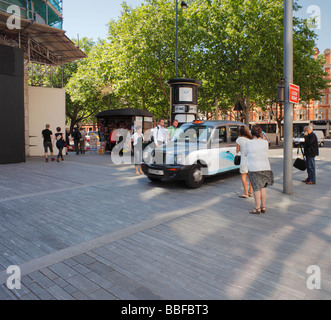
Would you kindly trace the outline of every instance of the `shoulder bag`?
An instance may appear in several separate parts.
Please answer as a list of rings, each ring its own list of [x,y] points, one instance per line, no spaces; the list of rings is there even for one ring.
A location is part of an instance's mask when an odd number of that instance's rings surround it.
[[[297,157],[293,165],[296,168],[302,171],[305,171],[307,167],[305,158],[301,145],[300,148],[302,155],[303,159],[299,157]],[[299,153],[299,147],[297,153],[298,155]]]

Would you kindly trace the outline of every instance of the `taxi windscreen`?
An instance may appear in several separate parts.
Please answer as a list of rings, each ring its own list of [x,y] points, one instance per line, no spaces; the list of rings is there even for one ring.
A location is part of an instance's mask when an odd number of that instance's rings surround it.
[[[184,125],[179,128],[174,136],[171,141],[173,142],[182,143],[206,143],[208,140],[211,134],[212,130],[212,128],[208,126],[198,125]]]

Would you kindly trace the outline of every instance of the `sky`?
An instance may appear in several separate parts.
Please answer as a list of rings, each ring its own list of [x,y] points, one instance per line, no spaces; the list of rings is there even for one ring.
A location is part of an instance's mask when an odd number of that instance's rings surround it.
[[[121,0],[63,0],[63,10],[64,22],[63,29],[66,30],[66,35],[70,38],[78,38],[87,37],[96,40],[99,38],[104,39],[107,37],[108,31],[107,23],[112,19],[117,19],[121,14]],[[303,18],[307,18],[318,15],[318,25],[315,31],[318,34],[317,45],[321,53],[326,49],[331,49],[331,0],[299,0],[298,3],[302,7],[299,12],[295,12],[294,15]],[[126,0],[127,4],[134,8],[142,4],[145,0]]]

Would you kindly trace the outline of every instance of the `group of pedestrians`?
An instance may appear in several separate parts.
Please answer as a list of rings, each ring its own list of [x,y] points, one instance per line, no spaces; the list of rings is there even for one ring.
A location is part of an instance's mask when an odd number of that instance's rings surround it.
[[[240,197],[243,198],[254,197],[255,207],[248,213],[255,214],[266,213],[266,187],[273,185],[274,178],[268,158],[268,141],[259,125],[253,125],[250,132],[247,126],[242,126],[240,130],[240,136],[236,141],[237,148],[236,151],[241,154],[240,170],[244,192]],[[317,138],[309,126],[304,128],[305,139],[304,146],[304,155],[306,159],[308,178],[302,181],[309,185],[312,185],[316,183],[316,177],[315,156],[319,155]]]
[[[74,142],[74,146],[76,155],[79,155],[79,153],[84,154],[85,154],[86,144],[86,133],[83,127],[80,128],[80,129],[76,126],[71,134],[72,139],[73,137]]]
[[[153,129],[153,137],[152,141],[154,141],[156,147],[158,147],[169,142],[175,134],[178,128],[178,121],[176,120],[173,121],[172,125],[165,129],[165,119],[160,119],[157,126]],[[135,132],[131,137],[131,141],[130,145],[131,151],[134,155],[134,160],[136,172],[137,175],[144,173],[141,168],[143,144],[144,139],[144,135],[142,132],[142,127],[137,125]]]
[[[69,144],[69,138],[70,134],[68,130],[65,134],[61,131],[61,127],[56,127],[56,132],[53,137],[53,133],[50,129],[50,125],[46,124],[45,128],[42,132],[43,144],[45,155],[45,161],[49,162],[48,153],[49,151],[51,156],[50,160],[59,162],[64,160],[63,154],[65,149]],[[86,133],[84,129],[79,130],[76,126],[71,134],[72,138],[74,139],[74,143],[76,154],[82,153],[83,154],[85,153]],[[58,154],[56,160],[54,157],[54,143],[58,150]]]
[[[252,214],[266,213],[266,187],[272,185],[273,185],[274,179],[268,158],[268,142],[264,137],[261,127],[258,125],[254,125],[250,132],[247,126],[240,127],[240,137],[236,140],[237,146],[237,152],[241,154],[240,172],[244,189],[244,194],[240,195],[241,198],[246,198],[254,196],[255,206],[253,210],[248,212]]]
[[[50,129],[50,125],[48,124],[47,123],[45,128],[42,132],[43,141],[43,145],[45,154],[45,161],[47,162],[49,161],[48,156],[48,149],[51,154],[51,161],[55,161],[53,147],[55,142],[55,144],[58,150],[58,154],[56,160],[58,162],[59,162],[64,160],[63,155],[63,150],[66,145],[66,141],[64,135],[61,131],[61,127],[56,127],[56,132],[53,138],[53,134]]]

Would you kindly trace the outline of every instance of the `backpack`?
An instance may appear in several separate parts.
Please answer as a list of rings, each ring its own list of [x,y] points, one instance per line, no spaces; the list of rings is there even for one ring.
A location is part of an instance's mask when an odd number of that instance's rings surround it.
[[[74,138],[74,140],[80,140],[81,138],[81,133],[78,131],[74,131],[72,135]]]

